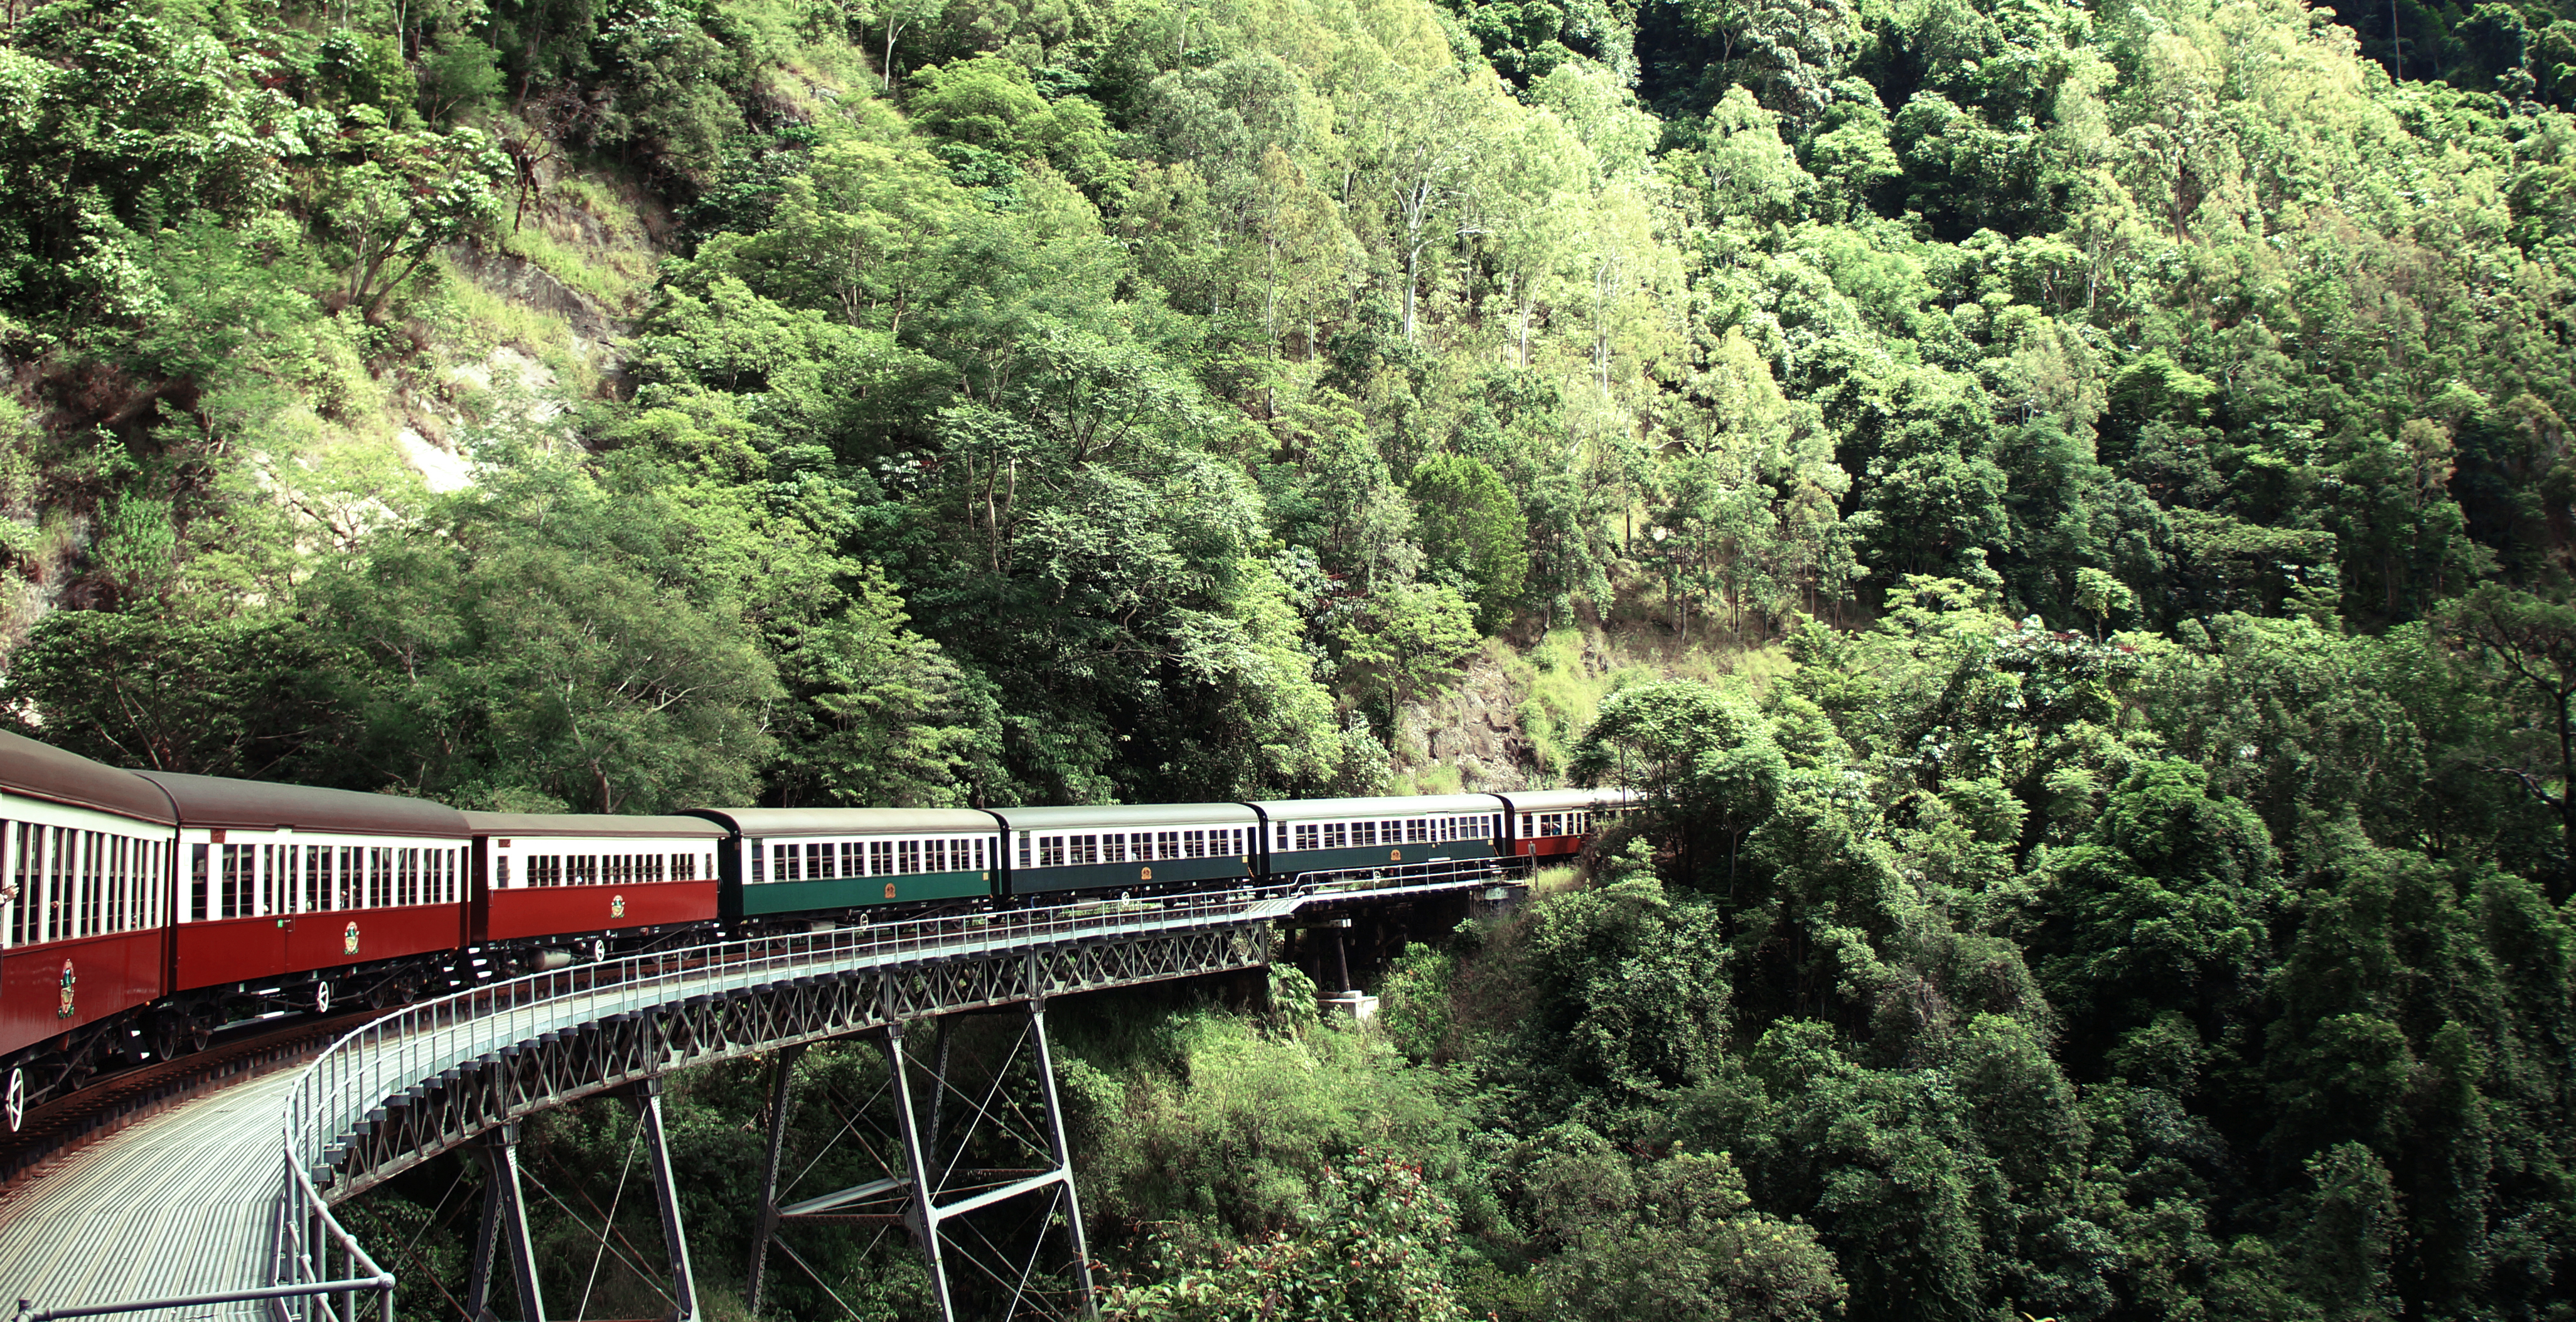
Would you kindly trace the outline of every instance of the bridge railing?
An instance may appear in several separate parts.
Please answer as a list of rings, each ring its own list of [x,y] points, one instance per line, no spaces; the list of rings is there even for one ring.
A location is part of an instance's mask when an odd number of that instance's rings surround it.
[[[1067,943],[1134,938],[1265,922],[1291,914],[1302,898],[1298,887],[1269,886],[1176,897],[1081,902],[739,939],[528,974],[402,1008],[348,1033],[322,1052],[292,1083],[283,1110],[284,1164],[274,1285],[307,1289],[273,1305],[280,1316],[299,1315],[316,1285],[392,1282],[333,1217],[325,1191],[337,1150],[388,1101],[460,1067],[520,1043],[622,1014],[801,977],[838,974],[985,954],[1038,950]],[[381,1322],[393,1319],[389,1288],[380,1298]],[[324,1303],[317,1315],[345,1319],[351,1314]],[[342,1256],[346,1276],[333,1278],[332,1251]]]

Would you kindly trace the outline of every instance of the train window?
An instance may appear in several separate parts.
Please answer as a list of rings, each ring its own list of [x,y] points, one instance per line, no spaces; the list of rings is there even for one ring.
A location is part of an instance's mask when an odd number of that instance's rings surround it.
[[[221,887],[218,912],[219,917],[228,919],[240,916],[243,911],[242,895],[247,861],[244,856],[251,852],[250,847],[229,844],[220,847],[222,851]]]
[[[928,841],[925,846],[927,859],[925,870],[934,873],[946,872],[951,870],[948,859],[949,849],[949,841],[943,838]]]
[[[1064,866],[1066,860],[1065,839],[1062,835],[1038,838],[1038,867],[1047,868]],[[1023,834],[1023,866],[1027,866],[1026,859],[1027,835]]]
[[[893,871],[892,856],[892,843],[887,841],[872,841],[868,844],[870,860],[869,875],[878,876],[891,875]]]
[[[1111,833],[1101,836],[1102,857],[1100,861],[1112,864],[1127,862],[1127,836],[1123,833]]]
[[[921,842],[917,840],[899,841],[897,850],[899,871],[905,875],[917,874],[922,870],[921,861]]]
[[[1031,867],[1032,836],[1030,832],[1023,831],[1018,834],[1018,851],[1017,866],[1024,868]]]
[[[11,945],[26,945],[30,938],[30,916],[34,911],[38,897],[34,874],[29,862],[31,853],[40,837],[34,824],[21,822],[15,825],[10,877],[13,896],[8,932]]]
[[[63,939],[71,935],[75,917],[72,861],[76,848],[76,832],[66,828],[53,828],[49,853],[46,913],[44,923],[48,939]]]
[[[1356,846],[1374,846],[1377,842],[1377,834],[1376,823],[1372,821],[1364,821],[1352,824],[1352,844]]]
[[[1177,857],[1196,858],[1207,856],[1206,832],[1201,830],[1178,832],[1180,839],[1180,852]]]
[[[1096,835],[1086,834],[1075,838],[1076,862],[1088,865],[1097,865],[1102,862],[1101,839]]]
[[[1319,829],[1315,824],[1308,823],[1295,825],[1295,836],[1296,848],[1300,850],[1311,850],[1319,847]]]
[[[1323,843],[1326,848],[1348,847],[1349,842],[1349,831],[1346,823],[1327,823],[1323,827]]]
[[[756,884],[765,880],[763,868],[763,842],[756,839],[750,842],[750,881]]]
[[[26,906],[18,901],[24,892],[16,865],[17,854],[12,847],[19,843],[20,834],[15,824],[0,820],[0,949],[24,943],[23,916]]]
[[[1424,843],[1427,839],[1427,828],[1424,819],[1407,819],[1403,824],[1405,834],[1404,838],[1406,843]]]
[[[1276,827],[1276,842],[1274,847],[1281,850],[1290,849],[1290,826],[1286,823],[1279,823]]]
[[[777,870],[777,880],[784,883],[802,880],[802,851],[792,843],[776,850]]]
[[[989,865],[987,861],[988,849],[987,837],[977,836],[974,842],[974,868],[980,872],[989,871]]]

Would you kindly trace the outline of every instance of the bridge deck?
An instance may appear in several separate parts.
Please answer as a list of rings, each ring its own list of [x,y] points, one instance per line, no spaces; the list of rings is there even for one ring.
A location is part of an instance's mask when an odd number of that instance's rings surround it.
[[[192,1099],[58,1159],[52,1171],[14,1186],[0,1202],[0,1305],[28,1298],[43,1309],[232,1291],[264,1277],[275,1205],[264,1193],[277,1187],[280,1167],[280,1107],[297,1074],[287,1069]],[[256,1304],[234,1304],[173,1311],[158,1316],[175,1320],[248,1319],[264,1311]]]

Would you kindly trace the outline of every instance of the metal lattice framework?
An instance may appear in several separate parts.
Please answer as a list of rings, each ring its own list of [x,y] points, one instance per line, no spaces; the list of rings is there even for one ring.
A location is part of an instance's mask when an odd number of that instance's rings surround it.
[[[308,1069],[288,1107],[289,1161],[336,1203],[505,1122],[677,1070],[950,1013],[1084,991],[1254,967],[1267,962],[1266,924],[1293,909],[1294,899],[1245,896],[1104,914],[1100,905],[727,943],[523,978],[391,1015],[343,1039]]]
[[[1256,967],[1268,962],[1269,923],[1292,914],[1304,898],[1291,888],[1249,889],[1157,901],[1081,903],[727,942],[533,975],[407,1008],[339,1040],[300,1075],[285,1107],[285,1165],[274,1285],[306,1291],[281,1301],[280,1313],[313,1322],[350,1317],[365,1306],[391,1322],[390,1280],[339,1226],[329,1207],[404,1170],[505,1128],[533,1113],[620,1088],[648,1094],[659,1077],[682,1068],[876,1030],[897,1044],[904,1023],[970,1010],[1025,1003],[1043,1057],[1042,1003],[1050,996]],[[922,1244],[937,1264],[938,1225],[966,1212],[940,1203],[937,1184],[915,1160],[913,1224],[931,1227]],[[1052,1169],[1019,1192],[1073,1198],[1058,1132]],[[330,1288],[364,1279],[371,1293]],[[1047,1072],[1047,1112],[1056,1113]]]

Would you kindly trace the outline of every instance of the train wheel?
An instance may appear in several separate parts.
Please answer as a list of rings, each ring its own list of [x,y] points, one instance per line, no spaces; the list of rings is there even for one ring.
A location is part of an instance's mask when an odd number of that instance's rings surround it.
[[[9,1132],[16,1133],[21,1128],[27,1108],[26,1101],[26,1088],[23,1068],[13,1067],[8,1074],[5,1096],[5,1112]]]
[[[607,948],[604,938],[594,938],[591,944],[591,962],[596,963],[604,962],[607,957]]]
[[[321,1015],[329,1013],[332,1002],[332,988],[329,980],[319,980],[314,985],[312,996],[314,1014]]]

